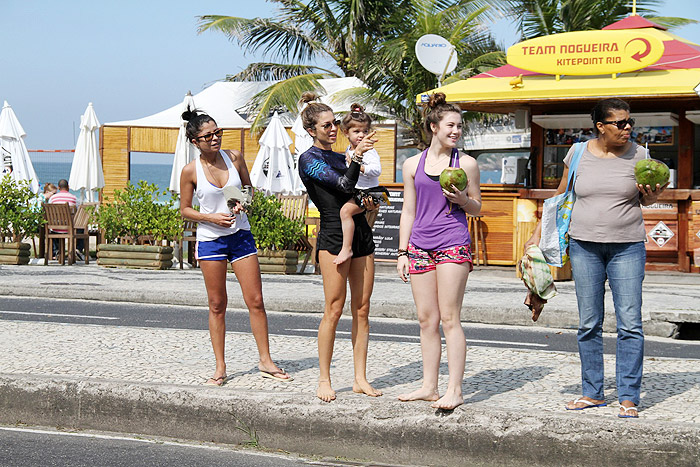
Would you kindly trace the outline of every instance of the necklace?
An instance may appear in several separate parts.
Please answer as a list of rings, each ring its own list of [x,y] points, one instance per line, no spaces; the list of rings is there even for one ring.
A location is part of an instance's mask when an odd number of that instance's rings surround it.
[[[220,181],[214,176],[210,168],[210,167],[214,165],[215,164],[212,164],[204,158],[200,158],[201,161],[206,161],[206,163],[205,167],[206,167],[209,174],[216,183],[216,186],[220,185]],[[215,161],[216,163],[216,159],[215,157]]]
[[[443,156],[438,155],[438,158],[436,162],[432,163],[429,162],[426,155],[426,162],[428,166],[428,167],[433,168],[442,163],[443,158],[441,157]]]

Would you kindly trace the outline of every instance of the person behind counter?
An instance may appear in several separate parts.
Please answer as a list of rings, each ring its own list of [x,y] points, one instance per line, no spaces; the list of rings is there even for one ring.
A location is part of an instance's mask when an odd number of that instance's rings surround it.
[[[187,122],[186,136],[200,151],[200,155],[184,167],[181,174],[181,196],[180,209],[183,217],[197,222],[197,232],[196,257],[200,265],[208,296],[209,312],[209,330],[216,362],[215,374],[204,384],[220,386],[225,384],[227,378],[225,358],[225,317],[227,305],[226,274],[229,262],[240,285],[244,301],[249,310],[251,329],[257,345],[259,356],[258,368],[262,377],[286,382],[293,379],[282,369],[278,368],[271,358],[269,348],[268,325],[262,294],[262,284],[256,246],[247,217],[239,202],[231,213],[223,193],[224,187],[250,185],[250,178],[243,156],[239,151],[221,150],[223,131],[209,115],[188,109],[181,117]],[[192,199],[195,194],[199,202],[200,210],[192,209]]]
[[[588,141],[579,162],[573,189],[576,199],[573,206],[569,230],[570,243],[569,252],[580,318],[577,336],[581,364],[582,396],[565,404],[566,410],[581,410],[606,406],[604,391],[603,331],[605,282],[607,278],[613,295],[617,327],[616,382],[620,407],[618,416],[622,418],[637,418],[642,378],[644,339],[641,316],[642,290],[646,260],[645,237],[641,206],[653,204],[666,187],[637,185],[634,174],[635,163],[646,157],[646,150],[630,140],[634,119],[630,117],[630,107],[624,100],[612,98],[599,101],[590,113],[597,137]],[[565,192],[574,150],[572,146],[564,160],[565,168],[556,195]],[[525,245],[539,244],[541,233],[541,222]]]
[[[403,166],[404,182],[404,201],[400,220],[398,268],[399,277],[406,283],[410,272],[410,281],[420,326],[420,337],[423,362],[423,381],[420,389],[398,396],[401,401],[425,400],[432,401],[432,407],[450,411],[463,403],[462,388],[466,355],[466,342],[460,319],[460,314],[467,281],[472,265],[469,233],[465,214],[478,215],[481,209],[480,174],[475,159],[458,151],[457,146],[462,134],[462,115],[458,106],[447,104],[443,92],[431,95],[425,110],[425,129],[432,137],[430,147],[405,161]],[[452,184],[452,191],[443,190],[439,182],[440,173],[447,167],[461,167],[468,175],[468,186],[461,192]],[[438,377],[442,347],[440,333],[441,322],[446,341],[449,376],[448,388],[443,396],[439,396]]]
[[[343,239],[340,216],[341,207],[352,197],[360,172],[363,154],[372,148],[372,140],[366,137],[357,145],[351,162],[347,167],[345,155],[332,151],[332,146],[336,141],[339,124],[329,106],[311,101],[316,97],[311,93],[305,93],[302,97],[302,102],[309,102],[301,115],[304,127],[314,140],[314,145],[299,157],[299,172],[310,198],[319,210],[321,223],[317,243],[317,254],[322,276],[325,300],[324,314],[319,326],[318,337],[319,366],[320,372],[317,397],[326,402],[334,400],[337,396],[331,385],[330,366],[333,353],[336,328],[344,307],[347,283],[350,287],[351,299],[354,374],[353,391],[376,397],[383,393],[370,385],[366,375],[366,366],[369,336],[369,309],[374,280],[374,244],[371,230],[363,213],[353,216],[354,227],[351,258],[339,265],[334,262],[342,247]],[[377,209],[374,204],[365,200],[365,208]]]

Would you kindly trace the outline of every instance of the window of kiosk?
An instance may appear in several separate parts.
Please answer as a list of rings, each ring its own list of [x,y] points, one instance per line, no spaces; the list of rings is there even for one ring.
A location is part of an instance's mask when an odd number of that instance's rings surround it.
[[[482,151],[470,151],[470,154],[475,157],[480,171],[480,180],[482,185],[497,184],[503,184],[503,159],[507,157],[515,157],[519,159],[528,159],[530,154],[528,150],[506,151],[501,151],[486,150]],[[507,184],[516,184],[527,185],[526,173],[517,178],[521,181]]]
[[[545,142],[543,166],[543,188],[557,188],[564,170],[563,161],[571,146],[575,143],[587,141],[596,137],[591,128],[585,129],[569,128],[571,129],[545,129]],[[674,173],[677,166],[677,143],[675,139],[675,127],[634,127],[632,133],[632,140],[638,144],[647,147],[652,158],[661,160],[667,164],[672,171],[672,183]]]

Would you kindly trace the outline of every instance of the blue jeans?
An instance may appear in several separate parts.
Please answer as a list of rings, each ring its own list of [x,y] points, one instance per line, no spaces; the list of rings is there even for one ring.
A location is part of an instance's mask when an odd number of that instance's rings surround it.
[[[578,304],[580,321],[577,336],[581,364],[582,382],[582,395],[597,400],[604,400],[604,372],[602,332],[603,328],[605,283],[607,277],[612,292],[617,324],[616,381],[619,402],[627,400],[639,405],[643,365],[644,338],[641,319],[642,291],[646,258],[644,242],[622,243],[598,243],[570,239],[569,252]]]

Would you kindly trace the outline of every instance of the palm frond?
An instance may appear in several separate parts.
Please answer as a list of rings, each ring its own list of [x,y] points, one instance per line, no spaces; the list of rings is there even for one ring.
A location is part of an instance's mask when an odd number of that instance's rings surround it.
[[[267,18],[255,18],[251,19],[214,15],[199,16],[199,26],[198,30],[200,34],[209,30],[215,30],[223,33],[231,40],[235,40],[243,47],[245,51],[254,53],[259,50],[273,58],[277,58],[286,61],[307,61],[324,52],[324,44],[309,36],[297,23],[273,21]]]
[[[673,17],[659,17],[649,16],[645,18],[670,30],[677,29],[687,25],[698,24],[698,21],[693,19]]]
[[[252,26],[258,18],[252,19],[219,15],[204,15],[197,17],[198,27],[197,31],[199,35],[210,30],[221,32],[230,39],[242,39],[242,33]]]
[[[295,112],[297,108],[297,104],[302,94],[307,91],[312,91],[316,92],[320,95],[323,91],[322,86],[318,83],[318,79],[332,77],[324,73],[316,73],[291,77],[287,79],[273,84],[254,96],[246,107],[250,113],[255,113],[256,117],[251,124],[251,132],[256,132],[261,129],[272,109],[284,108],[290,111]]]
[[[320,71],[334,77],[340,77],[330,70],[310,65],[283,64],[275,63],[258,62],[248,65],[248,67],[235,75],[227,75],[225,81],[278,81],[287,79],[296,76],[316,73]]]

